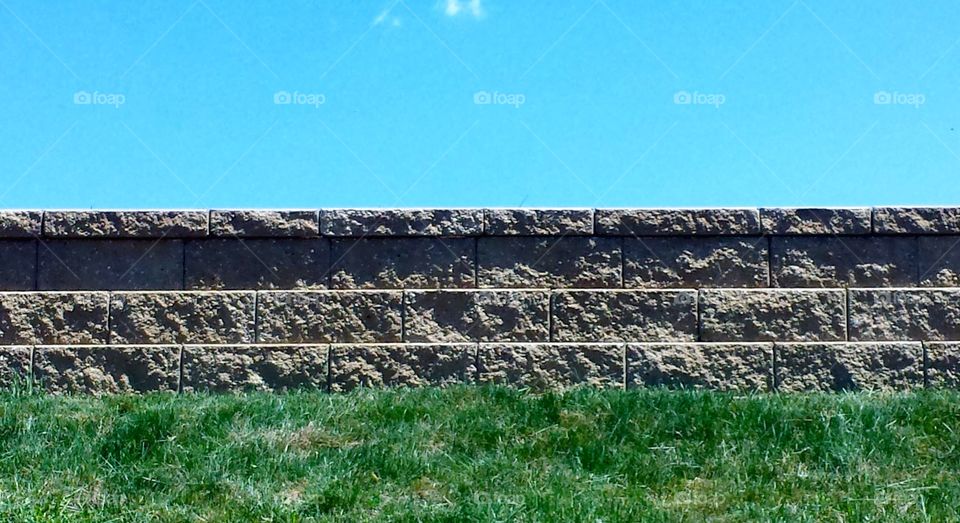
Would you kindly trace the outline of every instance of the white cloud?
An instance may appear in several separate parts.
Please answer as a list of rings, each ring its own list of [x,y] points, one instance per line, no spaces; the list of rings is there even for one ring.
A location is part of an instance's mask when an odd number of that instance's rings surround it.
[[[399,17],[391,15],[390,9],[385,9],[373,20],[372,25],[377,26],[385,23],[389,23],[393,27],[399,27],[403,24]]]
[[[483,16],[484,12],[481,4],[483,0],[446,0],[445,8],[444,10],[446,15],[453,17],[460,15],[461,13],[468,14],[475,18],[480,18]]]

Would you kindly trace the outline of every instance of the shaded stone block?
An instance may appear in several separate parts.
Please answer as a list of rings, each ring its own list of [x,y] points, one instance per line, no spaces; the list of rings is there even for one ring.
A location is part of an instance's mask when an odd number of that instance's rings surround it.
[[[547,291],[501,291],[441,290],[437,291],[408,291],[404,293],[405,305],[404,341],[415,342],[509,341],[549,341],[549,295]]]
[[[27,346],[0,346],[0,388],[7,390],[14,386],[27,386],[31,379],[31,347]]]
[[[372,238],[368,239],[356,239],[332,240],[332,256],[331,287],[337,289],[372,288],[472,288],[475,283],[475,244],[473,239],[455,238]]]
[[[597,234],[608,235],[640,236],[701,234],[710,235],[741,235],[760,234],[760,224],[758,209],[596,209],[595,214],[596,223],[595,228]]]
[[[845,295],[844,290],[806,290],[780,289],[772,290],[712,289],[700,291],[700,340],[707,342],[779,341],[835,341],[844,340],[846,336]]]
[[[330,253],[328,239],[235,239],[205,239],[186,242],[185,284],[188,289],[273,289],[326,288]]]
[[[148,292],[147,293],[127,292],[112,293],[110,304],[111,343],[117,344],[216,343],[254,343],[255,325],[255,292]]]
[[[887,234],[905,233],[910,234],[960,234],[960,207],[878,207],[873,209],[873,232]]]
[[[118,238],[177,238],[206,236],[208,231],[208,213],[204,211],[48,211],[44,214],[43,235],[50,238],[74,238],[95,237]]]
[[[328,369],[327,367],[329,345],[214,345],[210,346],[184,346],[183,351],[183,367],[182,390],[186,392],[204,391],[221,392],[264,391],[323,390],[327,388]]]
[[[29,344],[93,344],[108,343],[108,308],[109,294],[105,292],[12,292],[0,294],[0,344],[8,345]]]
[[[483,219],[482,210],[476,209],[379,209],[373,210],[351,209],[320,210],[320,221],[322,234],[329,236],[355,237],[376,236],[471,236],[481,235],[483,228]]]
[[[934,388],[941,388],[960,389],[960,343],[938,342],[925,342],[925,361],[927,386]]]
[[[398,345],[382,344],[378,345],[334,345],[331,350],[330,377],[332,391],[340,392],[362,387],[389,387],[446,386],[474,381],[476,376],[476,344],[410,344]]]
[[[624,387],[624,357],[622,344],[528,343],[524,344],[481,344],[479,351],[480,373],[480,382],[531,388],[539,390],[574,386],[581,384],[600,387]]]
[[[361,343],[400,342],[402,334],[402,293],[397,291],[263,291],[258,296],[258,341],[268,343]]]
[[[918,262],[919,285],[927,287],[960,287],[960,236],[923,236],[918,238],[919,245]]]
[[[777,390],[786,392],[862,390],[902,390],[924,386],[923,349],[921,343],[776,343]]]
[[[486,235],[523,236],[551,235],[555,236],[578,235],[591,235],[593,231],[593,209],[484,209],[484,231]]]
[[[552,296],[552,341],[568,342],[655,341],[695,341],[697,333],[696,291],[680,290],[607,290],[577,291],[555,291]]]
[[[646,237],[642,238],[625,238],[624,243],[624,283],[626,287],[665,288],[733,287],[763,287],[768,284],[767,239],[762,237]]]
[[[23,290],[33,290],[36,285],[37,242],[33,240],[0,240],[0,290],[18,291]]]
[[[628,344],[626,350],[628,387],[660,387],[719,390],[758,391],[771,390],[773,383],[773,343],[708,343],[686,344],[645,343],[641,344]]]
[[[61,347],[37,347],[34,354],[33,371],[35,382],[44,390],[54,393],[88,393],[92,394],[139,393],[160,391],[177,392],[179,377],[179,346],[65,346]]]
[[[943,341],[960,340],[960,289],[850,289],[849,294],[849,317],[850,341]]]
[[[319,218],[318,211],[300,210],[212,210],[210,214],[209,234],[212,236],[249,238],[254,237],[314,237],[319,235]]]
[[[183,243],[179,240],[45,240],[39,245],[38,252],[39,268],[37,276],[37,285],[40,290],[178,290],[183,288]]]
[[[917,272],[916,237],[772,237],[771,276],[774,285],[780,287],[841,287],[902,286],[915,284]]]
[[[871,233],[871,208],[760,208],[760,218],[763,232],[767,234],[792,235],[836,235],[867,234]]]
[[[42,215],[42,211],[0,210],[0,238],[35,238],[41,234]]]
[[[622,271],[620,240],[616,238],[570,237],[484,237],[477,240],[478,279],[480,288],[526,288],[579,287],[586,288],[605,287],[621,287]]]

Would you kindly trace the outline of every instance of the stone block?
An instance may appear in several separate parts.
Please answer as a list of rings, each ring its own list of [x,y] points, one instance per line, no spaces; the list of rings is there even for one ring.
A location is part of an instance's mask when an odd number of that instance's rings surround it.
[[[529,343],[522,344],[481,344],[479,351],[480,382],[515,386],[540,390],[585,385],[600,387],[622,388],[624,381],[624,357],[622,344]]]
[[[388,387],[447,386],[455,384],[473,382],[476,378],[476,344],[381,344],[377,345],[336,345],[331,348],[330,378],[332,391],[340,392],[352,390],[359,387]]]
[[[771,276],[774,286],[783,287],[856,287],[909,286],[916,284],[917,271],[916,238],[906,237],[772,237]]]
[[[405,341],[414,342],[516,341],[521,342],[549,341],[549,295],[547,291],[505,291],[442,290],[438,291],[408,291],[404,293],[405,305]]]
[[[222,343],[253,343],[255,335],[255,292],[183,292],[169,291],[165,292],[120,292],[111,294],[110,310],[111,342],[115,344]]]
[[[0,346],[0,389],[8,390],[12,387],[27,387],[31,379],[31,354],[32,348],[28,346]]]
[[[470,238],[367,238],[363,239],[334,239],[332,245],[331,287],[337,289],[380,288],[472,288],[475,284],[475,240]]]
[[[907,289],[884,288],[880,289],[850,289],[849,294],[849,317],[850,341],[945,341],[960,340],[960,289]]]
[[[265,343],[371,343],[400,342],[402,335],[402,293],[397,291],[265,291],[259,294],[257,310],[259,341]]]
[[[477,239],[478,280],[480,288],[545,288],[568,287],[591,288],[620,288],[622,278],[622,268],[620,238],[577,237],[485,237]]]
[[[287,238],[277,239],[203,239],[186,242],[185,286],[189,289],[203,290],[208,289],[276,289],[325,288],[327,284],[330,249],[328,240]]]
[[[322,234],[329,236],[355,237],[398,236],[476,236],[481,234],[483,229],[483,212],[478,209],[375,209],[368,210],[358,209],[335,209],[320,211],[320,221]]]
[[[843,341],[846,336],[845,295],[843,290],[778,289],[762,290],[724,289],[700,290],[700,340],[706,342],[789,341]]]
[[[33,371],[35,381],[41,389],[54,393],[82,393],[93,394],[140,393],[162,391],[177,392],[179,379],[179,346],[49,346],[35,348]]]
[[[37,237],[41,234],[42,212],[38,211],[0,210],[0,238],[33,238]]]
[[[315,237],[319,235],[319,220],[318,211],[300,210],[212,210],[210,214],[209,235],[219,237],[235,237],[244,238],[267,237],[271,238],[284,237],[300,237],[304,238]]]
[[[760,234],[760,224],[758,209],[599,209],[595,211],[595,230],[598,235],[644,236],[667,235],[743,235]]]
[[[104,292],[10,292],[0,294],[0,345],[55,344],[105,344],[108,340],[108,308],[109,294]]]
[[[34,290],[36,285],[36,266],[38,243],[33,240],[0,240],[0,291],[19,291]]]
[[[552,341],[565,342],[662,341],[695,341],[697,333],[696,319],[697,315],[696,291],[684,290],[575,290],[553,292]]]
[[[625,238],[624,243],[624,283],[626,287],[659,288],[743,287],[765,287],[768,283],[768,240],[764,237],[645,237],[641,238]]]
[[[960,287],[960,236],[922,236],[918,238],[919,246],[918,251],[919,285],[927,287]]]
[[[327,388],[328,369],[327,367],[329,345],[220,345],[200,346],[188,345],[183,348],[183,366],[182,391],[187,392],[205,391],[216,392],[323,390]]]
[[[786,235],[844,235],[867,234],[871,233],[871,208],[760,208],[760,218],[763,232],[767,234]]]
[[[39,269],[37,276],[37,285],[40,290],[178,290],[183,288],[183,244],[181,240],[44,240],[38,248]]]
[[[923,349],[921,343],[777,343],[776,348],[777,387],[781,392],[867,390],[900,390],[923,387]]]
[[[769,391],[773,384],[773,343],[707,343],[685,344],[644,343],[640,344],[628,344],[626,350],[628,387],[668,387],[673,388],[748,391]]]
[[[208,212],[204,211],[47,211],[44,216],[43,235],[49,238],[186,238],[207,236],[208,230]]]
[[[875,233],[886,234],[960,234],[960,207],[878,207],[873,209],[873,229]]]
[[[591,235],[593,231],[593,209],[484,209],[484,234],[498,236],[550,236]]]
[[[939,388],[960,389],[960,343],[942,342],[925,342],[925,361],[927,385],[932,388]]]

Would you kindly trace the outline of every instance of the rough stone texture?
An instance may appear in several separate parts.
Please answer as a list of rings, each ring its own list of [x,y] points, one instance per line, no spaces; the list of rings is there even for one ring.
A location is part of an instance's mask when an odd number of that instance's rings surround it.
[[[417,342],[507,341],[528,342],[549,341],[549,293],[544,291],[409,291],[404,293],[405,305],[404,341]]]
[[[928,387],[939,388],[960,389],[960,343],[928,342],[925,344],[926,364],[926,379]]]
[[[332,253],[331,287],[337,289],[374,288],[472,288],[475,284],[475,244],[472,238],[372,238],[368,239],[333,240]]]
[[[923,346],[919,343],[777,343],[776,348],[777,390],[786,392],[860,390],[900,390],[924,386]]]
[[[603,387],[624,387],[624,357],[622,344],[571,344],[539,343],[535,344],[482,344],[479,350],[480,382],[502,384],[531,388],[539,390],[558,387],[568,387],[582,384]]]
[[[795,290],[791,289],[765,290],[716,289],[700,291],[700,340],[707,342],[779,341],[838,341],[846,338],[845,294],[843,290]]]
[[[269,391],[285,391],[299,389],[314,390],[327,388],[327,377],[328,345],[276,345],[230,346],[215,345],[211,346],[185,346],[183,350],[183,367],[182,388],[183,392],[206,391],[216,392]]]
[[[71,346],[67,347],[37,347],[34,354],[33,375],[36,382],[42,389],[54,393],[85,393],[100,394],[165,391],[177,392],[179,377],[179,346]]]
[[[326,288],[330,249],[328,239],[235,239],[206,239],[187,241],[186,248],[185,286],[189,289],[271,289]]]
[[[757,209],[596,209],[596,234],[611,235],[640,236],[697,234],[714,235],[747,235],[760,233],[759,213]]]
[[[923,236],[918,238],[919,244],[918,250],[919,286],[940,287],[960,287],[960,236]]]
[[[209,232],[211,236],[248,238],[253,237],[315,237],[319,235],[319,220],[318,211],[297,210],[283,211],[259,210],[215,210],[210,212],[210,219]]]
[[[769,391],[773,384],[773,343],[722,343],[678,344],[647,343],[643,344],[628,344],[626,350],[628,387],[661,387],[720,390]]]
[[[47,211],[44,216],[43,233],[48,238],[78,238],[95,237],[118,238],[177,238],[206,236],[208,231],[208,212],[204,211]]]
[[[332,348],[330,374],[331,390],[339,392],[351,390],[358,387],[407,386],[443,386],[474,381],[476,376],[476,344],[448,344],[444,345],[420,344],[393,345],[383,344],[379,345],[337,345]]]
[[[850,341],[945,341],[960,340],[960,289],[886,289],[849,290],[849,319]]]
[[[123,292],[111,294],[110,311],[111,343],[118,344],[212,343],[254,343],[255,325],[255,292],[161,292],[151,293]]]
[[[481,234],[483,229],[483,211],[478,209],[380,209],[374,210],[337,209],[320,211],[321,232],[325,235],[351,237],[376,236],[475,236]]]
[[[680,290],[597,290],[593,291],[558,291],[553,294],[552,340],[563,342],[658,341],[695,341],[697,332],[697,314],[696,291]]]
[[[28,211],[0,210],[0,238],[33,238],[41,235],[42,212],[38,211]]]
[[[762,237],[646,237],[642,238],[625,238],[624,243],[624,286],[629,287],[662,288],[735,287],[765,287],[768,283],[767,239]]]
[[[960,207],[878,207],[873,209],[873,232],[884,234],[895,233],[950,234],[960,233]]]
[[[34,290],[36,283],[37,242],[30,240],[0,240],[0,290],[8,290],[12,291],[23,290]]]
[[[570,237],[485,237],[477,240],[478,286],[482,288],[554,288],[558,287],[603,288],[621,287],[622,269],[620,240],[616,238]]]
[[[591,235],[593,231],[593,209],[484,209],[484,231],[486,235],[518,236],[546,235],[551,236],[580,235]]]
[[[31,367],[31,347],[23,346],[11,346],[9,347],[0,347],[0,388],[7,389],[13,386],[23,386],[27,385],[30,379]]]
[[[77,292],[37,293],[14,292],[0,294],[0,345],[37,344],[95,344],[108,343],[108,308],[109,294],[104,292]]]
[[[183,244],[181,240],[45,240],[39,246],[37,256],[39,261],[37,279],[37,285],[40,290],[177,290],[183,288]]]
[[[772,237],[771,276],[773,285],[779,287],[843,287],[911,286],[915,284],[917,273],[916,238],[906,237]]]
[[[867,234],[871,233],[871,208],[760,208],[760,216],[763,232],[769,234],[792,235],[829,235]]]
[[[402,334],[402,293],[397,291],[304,291],[300,292],[266,291],[260,293],[258,299],[258,341],[268,343],[367,343],[400,342]]]

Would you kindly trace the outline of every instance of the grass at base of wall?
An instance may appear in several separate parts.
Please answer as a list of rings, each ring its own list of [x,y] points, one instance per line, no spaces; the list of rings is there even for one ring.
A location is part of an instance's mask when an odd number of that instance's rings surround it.
[[[700,392],[578,390],[537,395],[508,389],[463,387],[450,389],[363,391],[342,395],[317,393],[226,395],[160,395],[95,398],[6,394],[0,397],[0,521],[15,521],[698,521],[706,519],[725,521],[960,521],[960,393],[936,392],[896,395],[738,395]]]

